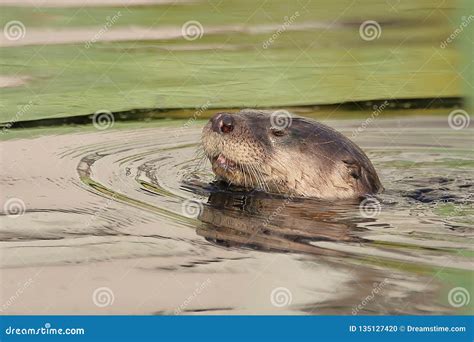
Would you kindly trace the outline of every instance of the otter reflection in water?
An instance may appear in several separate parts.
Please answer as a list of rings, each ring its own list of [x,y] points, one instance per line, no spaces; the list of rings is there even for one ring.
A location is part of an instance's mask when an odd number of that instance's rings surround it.
[[[249,189],[262,188],[265,192],[325,199],[349,199],[379,192],[383,189],[376,172],[369,159],[359,147],[343,135],[331,128],[313,120],[294,116],[285,111],[268,112],[248,109],[235,113],[217,113],[202,130],[202,146],[205,154],[212,164],[212,170],[220,180]]]
[[[197,233],[211,242],[228,247],[245,247],[262,250],[286,252],[296,252],[339,256],[343,254],[336,251],[319,247],[312,244],[318,241],[330,241],[359,242],[363,240],[356,233],[363,228],[357,228],[357,223],[362,221],[366,222],[374,219],[364,219],[353,212],[358,209],[358,201],[349,201],[337,204],[293,197],[284,197],[258,192],[218,191],[210,194],[207,204],[203,206],[199,218],[204,224],[198,228]]]

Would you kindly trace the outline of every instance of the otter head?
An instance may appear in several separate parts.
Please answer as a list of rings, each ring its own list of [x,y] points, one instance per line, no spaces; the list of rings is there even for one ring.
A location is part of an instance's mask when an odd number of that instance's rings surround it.
[[[272,160],[278,144],[286,133],[284,129],[278,129],[272,126],[269,115],[261,111],[245,110],[238,113],[219,113],[213,116],[204,128],[202,135],[202,143],[204,150],[212,165],[213,172],[220,178],[232,184],[248,188],[261,188],[270,191],[272,171],[268,162]]]
[[[286,111],[269,112],[247,109],[234,114],[225,112],[214,115],[203,129],[202,136],[202,146],[212,165],[212,169],[219,179],[244,188],[259,189],[270,192],[324,198],[348,198],[369,192],[364,184],[363,170],[367,169],[376,175],[370,162],[363,152],[347,138],[330,128],[314,121],[304,118],[292,116]]]

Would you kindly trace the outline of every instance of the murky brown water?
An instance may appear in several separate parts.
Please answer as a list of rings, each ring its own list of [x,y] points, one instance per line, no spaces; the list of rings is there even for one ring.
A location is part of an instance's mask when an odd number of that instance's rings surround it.
[[[353,139],[368,152],[387,191],[364,207],[355,202],[331,203],[309,200],[277,198],[260,193],[233,192],[214,184],[208,165],[199,165],[195,152],[200,133],[200,124],[184,129],[174,122],[165,128],[149,122],[148,128],[125,127],[103,131],[79,130],[75,133],[6,140],[2,142],[2,203],[13,198],[24,201],[26,212],[18,216],[1,216],[1,311],[12,314],[172,314],[176,313],[249,314],[461,314],[469,310],[469,304],[456,309],[448,299],[449,290],[458,287],[472,290],[473,276],[473,174],[472,129],[452,130],[444,117],[378,119]],[[326,122],[349,136],[364,120],[341,120]],[[102,306],[99,291],[105,292]]]

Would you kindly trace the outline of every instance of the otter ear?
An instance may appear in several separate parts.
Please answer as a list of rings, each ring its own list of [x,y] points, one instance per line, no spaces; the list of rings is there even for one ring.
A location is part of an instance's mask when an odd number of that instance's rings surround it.
[[[342,160],[345,165],[351,178],[353,178],[359,185],[362,191],[366,193],[376,193],[384,189],[383,188],[376,174],[373,173],[369,170],[353,159],[347,160]]]
[[[351,177],[357,180],[361,178],[362,174],[362,170],[360,165],[354,160],[342,160],[346,167]]]

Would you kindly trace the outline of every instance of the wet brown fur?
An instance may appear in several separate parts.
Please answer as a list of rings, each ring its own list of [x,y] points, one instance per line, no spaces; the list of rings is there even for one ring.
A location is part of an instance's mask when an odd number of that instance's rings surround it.
[[[204,127],[202,135],[202,144],[205,154],[211,161],[214,172],[218,178],[239,186],[252,189],[260,188],[268,192],[326,199],[347,199],[380,192],[383,188],[372,164],[363,151],[354,143],[340,133],[329,127],[311,119],[293,116],[289,126],[279,130],[279,135],[274,134],[275,129],[272,125],[271,112],[247,109],[236,113],[223,113],[231,114],[235,124],[234,130],[227,134],[218,133],[213,130],[211,121]],[[236,163],[236,167],[227,169],[220,167],[214,160],[220,154]]]

